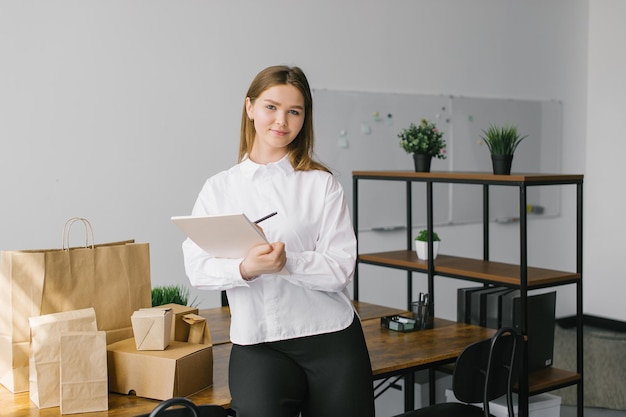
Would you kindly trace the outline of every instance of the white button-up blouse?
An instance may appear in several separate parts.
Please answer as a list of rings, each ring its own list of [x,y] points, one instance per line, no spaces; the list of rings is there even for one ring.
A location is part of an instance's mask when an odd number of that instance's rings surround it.
[[[260,224],[270,242],[280,241],[285,243],[289,275],[264,274],[251,281],[242,280],[239,270],[240,259],[212,258],[189,239],[184,241],[183,246],[186,273],[195,288],[210,290],[227,290],[231,313],[231,341],[236,344],[246,345],[339,331],[349,326],[355,314],[346,288],[353,278],[356,256],[356,240],[342,187],[332,175],[323,171],[295,171],[286,157],[275,163],[260,165],[246,159],[239,164],[208,179],[202,189],[193,208],[192,215],[209,215],[243,213],[250,219],[257,219],[275,211],[279,213]]]

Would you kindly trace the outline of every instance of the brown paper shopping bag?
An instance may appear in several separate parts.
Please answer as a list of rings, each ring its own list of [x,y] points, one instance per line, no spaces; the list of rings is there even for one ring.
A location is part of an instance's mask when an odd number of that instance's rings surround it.
[[[93,233],[89,222],[82,218],[74,218],[67,221],[63,234],[61,249],[6,251],[0,252],[0,363],[0,383],[13,392],[28,391],[29,324],[28,317],[93,307],[96,313],[98,329],[106,331],[108,344],[132,337],[131,315],[134,311],[151,306],[151,291],[149,245],[145,243],[135,243],[131,240],[112,243],[94,244]],[[74,223],[85,225],[85,247],[69,247],[69,232]]]
[[[63,332],[60,337],[60,414],[68,414],[108,410],[108,381],[106,335],[104,331],[94,331],[90,332]]]
[[[33,317],[29,319],[32,337],[29,367],[29,377],[30,399],[39,408],[55,407],[60,405],[60,369],[61,347],[61,333],[77,331],[97,331],[95,312],[93,308],[82,309]]]

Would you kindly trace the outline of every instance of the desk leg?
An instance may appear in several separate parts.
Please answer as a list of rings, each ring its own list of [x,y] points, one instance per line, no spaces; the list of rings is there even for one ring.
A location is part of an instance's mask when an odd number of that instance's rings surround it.
[[[405,411],[409,411],[414,410],[415,404],[414,398],[415,384],[414,372],[412,371],[405,374],[404,379],[404,393]]]
[[[436,402],[436,381],[435,374],[436,370],[433,368],[429,368],[428,372],[429,374],[429,405],[434,405]]]

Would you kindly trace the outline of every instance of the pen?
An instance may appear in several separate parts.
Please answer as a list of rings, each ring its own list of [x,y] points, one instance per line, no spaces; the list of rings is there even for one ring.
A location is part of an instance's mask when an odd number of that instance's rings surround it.
[[[277,214],[277,212],[273,212],[253,222],[256,224],[257,224],[271,217],[272,217]]]

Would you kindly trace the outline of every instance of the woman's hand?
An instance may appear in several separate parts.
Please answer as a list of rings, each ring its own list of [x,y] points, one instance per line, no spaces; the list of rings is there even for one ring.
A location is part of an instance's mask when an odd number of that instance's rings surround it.
[[[252,280],[262,274],[279,272],[286,265],[286,257],[285,246],[283,242],[275,242],[273,243],[254,246],[240,264],[240,273],[245,280]]]

